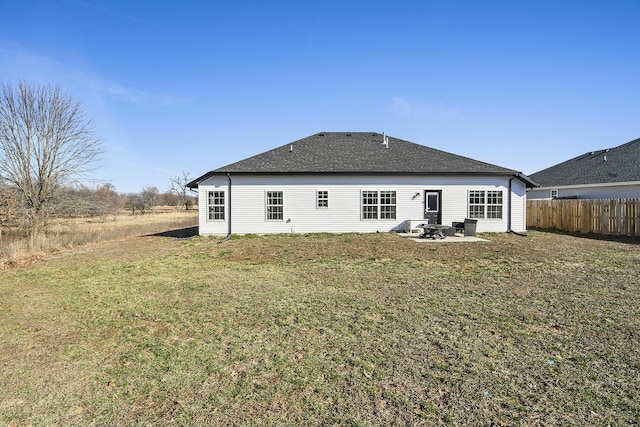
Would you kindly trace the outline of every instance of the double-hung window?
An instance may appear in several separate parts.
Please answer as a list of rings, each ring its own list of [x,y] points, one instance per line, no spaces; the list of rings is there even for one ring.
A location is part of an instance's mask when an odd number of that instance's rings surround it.
[[[396,219],[396,191],[380,191],[380,219]]]
[[[488,191],[480,190],[469,190],[468,209],[468,218],[485,219],[502,219],[503,215],[503,192],[495,190]]]
[[[225,191],[208,191],[208,220],[213,221],[219,220],[221,221],[225,220]]]
[[[378,219],[378,191],[363,191],[361,196],[362,200],[362,219]]]
[[[485,200],[485,191],[479,190],[470,190],[469,193],[469,209],[468,218],[484,218]]]
[[[365,220],[372,219],[396,219],[396,191],[361,191],[361,218]]]
[[[486,219],[502,219],[503,205],[503,195],[502,191],[487,191],[487,198]]]
[[[283,191],[266,191],[266,221],[282,221],[284,217],[283,195]]]

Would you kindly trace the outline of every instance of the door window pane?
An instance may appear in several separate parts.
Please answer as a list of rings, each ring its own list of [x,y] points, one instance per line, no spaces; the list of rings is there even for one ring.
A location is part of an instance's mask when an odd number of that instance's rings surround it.
[[[439,209],[439,200],[438,194],[428,193],[427,196],[427,211],[438,211]]]

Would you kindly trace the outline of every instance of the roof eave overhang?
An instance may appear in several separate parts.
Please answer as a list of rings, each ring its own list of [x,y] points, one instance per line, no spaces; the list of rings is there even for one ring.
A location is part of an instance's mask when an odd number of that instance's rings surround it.
[[[540,190],[555,189],[566,189],[583,188],[587,187],[591,188],[604,187],[612,187],[635,186],[640,186],[640,181],[619,181],[617,182],[591,183],[577,184],[572,184],[570,185],[566,184],[540,185],[539,188]]]
[[[239,175],[249,175],[253,176],[264,175],[338,175],[361,176],[383,175],[386,176],[405,176],[409,175],[420,176],[500,176],[516,178],[523,182],[527,188],[540,187],[538,183],[522,173],[513,171],[462,172],[458,171],[434,171],[430,172],[422,171],[395,171],[391,172],[387,171],[244,171],[222,170],[215,170],[207,173],[195,179],[186,185],[191,189],[196,189],[200,183],[212,177],[218,176]]]
[[[525,184],[526,188],[534,188],[542,186],[537,182],[526,175],[518,172],[514,174],[514,177],[520,180]]]
[[[216,171],[210,171],[193,180],[186,185],[186,187],[192,190],[194,190],[198,188],[199,184],[209,178],[209,177],[217,175]],[[225,175],[226,177],[226,174],[222,174],[220,175]]]

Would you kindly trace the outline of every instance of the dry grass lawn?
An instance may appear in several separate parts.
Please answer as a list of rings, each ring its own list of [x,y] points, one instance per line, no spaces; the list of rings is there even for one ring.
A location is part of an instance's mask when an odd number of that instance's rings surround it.
[[[0,269],[22,265],[46,258],[54,254],[94,243],[126,237],[155,233],[171,229],[197,226],[197,210],[184,211],[174,207],[159,207],[156,212],[132,215],[128,212],[121,212],[116,219],[109,215],[104,221],[97,217],[55,220],[49,226],[46,234],[35,238],[24,237],[18,229],[0,230]]]
[[[527,236],[489,234],[490,243],[433,244],[412,242],[392,234],[249,236],[219,244],[216,239],[199,237],[185,242],[159,236],[124,238],[25,266],[0,271],[0,425],[8,425],[460,425],[631,425],[640,423],[640,241],[636,240],[599,240],[537,231]]]

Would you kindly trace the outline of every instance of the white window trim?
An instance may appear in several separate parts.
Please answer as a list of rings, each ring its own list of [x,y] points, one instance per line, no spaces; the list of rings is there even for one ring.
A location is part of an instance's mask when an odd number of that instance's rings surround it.
[[[484,219],[486,215],[486,190],[467,190],[467,217],[471,219]],[[482,192],[482,203],[471,203],[471,195],[472,191],[473,193]],[[471,210],[472,206],[482,206],[482,216],[474,215],[471,214]]]
[[[284,222],[285,214],[284,191],[280,190],[266,190],[264,194],[265,210],[265,222]],[[278,219],[273,219],[269,218],[269,206],[273,206],[275,207],[279,206],[283,209],[281,214],[282,218]],[[282,205],[269,205],[269,193],[280,193],[282,200]]]
[[[329,209],[329,191],[327,190],[316,190],[316,209],[324,210]],[[326,206],[320,206],[320,201],[324,201],[326,202]],[[320,199],[320,193],[325,193],[326,197]]]
[[[467,191],[467,217],[473,219],[481,219],[489,221],[504,221],[504,203],[505,199],[504,190],[481,190],[471,189]],[[487,218],[489,206],[501,206],[501,218]],[[489,204],[489,192],[496,192],[501,193],[501,204]],[[472,192],[482,192],[482,203],[476,203],[472,204],[470,199]],[[483,210],[482,216],[471,216],[471,206],[481,206]]]
[[[360,221],[397,221],[397,209],[398,205],[397,200],[397,190],[360,190]],[[395,206],[394,214],[394,218],[381,218],[382,213],[381,206]],[[394,193],[395,204],[382,204],[382,200],[381,193],[388,192]],[[376,206],[376,218],[366,218],[364,215],[363,208],[366,206]],[[376,193],[376,205],[370,204],[364,205],[364,193]]]
[[[397,190],[382,190],[378,192],[378,202],[379,202],[378,206],[379,214],[378,216],[380,220],[397,220]],[[393,209],[393,217],[389,218],[382,218],[383,213],[382,210],[383,207],[387,207],[392,205]],[[383,204],[382,202],[383,198],[382,193],[394,193],[386,197],[393,197],[394,203],[392,204]]]
[[[363,221],[375,221],[379,220],[379,198],[377,190],[360,190],[360,219]],[[376,205],[370,204],[364,204],[364,193],[376,193]],[[364,206],[375,206],[376,208],[375,214],[375,218],[366,218],[364,214]]]
[[[227,206],[226,201],[226,192],[223,190],[207,190],[206,195],[206,217],[208,222],[225,222],[227,214],[226,209]],[[222,206],[223,210],[222,214],[224,218],[220,219],[211,218],[210,211],[210,206]],[[223,205],[214,205],[210,204],[210,193],[221,193],[223,198]]]
[[[490,220],[503,220],[504,214],[504,191],[500,190],[488,190],[486,192],[485,219]],[[494,217],[488,218],[489,211],[489,207],[495,207],[500,206],[500,217]],[[489,195],[490,192],[498,193],[500,196],[500,203],[498,204],[489,203],[490,196]]]

